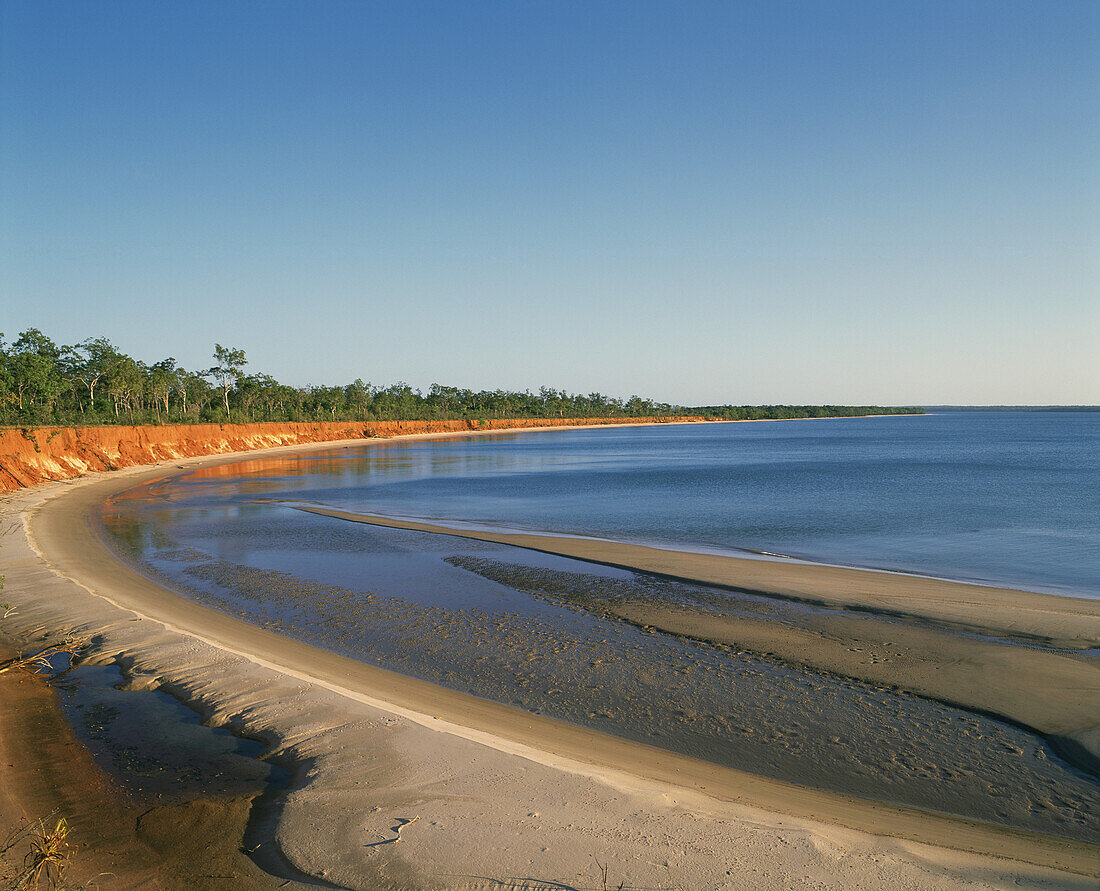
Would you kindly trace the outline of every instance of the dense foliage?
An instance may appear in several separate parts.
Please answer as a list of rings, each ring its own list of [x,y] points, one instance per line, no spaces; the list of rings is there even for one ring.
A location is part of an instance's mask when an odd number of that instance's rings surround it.
[[[210,369],[186,370],[170,357],[149,365],[122,353],[106,338],[89,338],[75,345],[58,346],[38,329],[28,329],[9,345],[0,333],[0,425],[72,425],[216,422],[398,420],[568,417],[632,417],[701,415],[727,419],[847,416],[920,410],[832,406],[719,406],[703,408],[672,406],[635,396],[625,400],[597,394],[573,394],[544,387],[537,392],[475,391],[433,384],[425,394],[400,381],[384,389],[359,380],[345,386],[288,386],[268,375],[246,373],[247,362],[244,351],[216,344]]]
[[[725,405],[697,407],[690,409],[690,413],[717,420],[771,420],[839,417],[855,417],[871,415],[912,414],[923,414],[923,409],[911,407],[855,406],[827,405],[768,405],[758,406],[744,405],[740,406]]]

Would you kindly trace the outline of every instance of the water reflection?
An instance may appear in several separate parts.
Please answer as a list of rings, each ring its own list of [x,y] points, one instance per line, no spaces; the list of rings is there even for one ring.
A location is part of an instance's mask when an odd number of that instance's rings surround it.
[[[608,616],[598,605],[609,594],[681,602],[687,597],[736,611],[762,608],[713,589],[697,589],[549,555],[451,537],[353,524],[250,499],[259,491],[286,493],[298,487],[313,491],[350,471],[358,498],[370,497],[372,474],[385,482],[405,474],[453,474],[456,467],[485,467],[482,457],[456,461],[423,445],[411,456],[408,445],[368,456],[351,449],[299,459],[217,467],[136,488],[103,505],[101,522],[121,550],[179,592],[233,616],[344,655],[498,701],[731,766],[818,787],[1099,841],[1100,796],[1096,784],[1066,767],[1037,737],[984,717],[867,684],[826,676],[723,647],[652,633]],[[508,459],[488,464],[514,468]]]
[[[384,442],[271,459],[254,458],[196,472],[148,497],[206,497],[225,500],[293,498],[369,513],[429,517],[686,547],[781,553],[808,560],[897,570],[1081,596],[1100,596],[1100,489],[1094,484],[1100,473],[1100,413],[959,414],[948,416],[545,432],[431,441]]]

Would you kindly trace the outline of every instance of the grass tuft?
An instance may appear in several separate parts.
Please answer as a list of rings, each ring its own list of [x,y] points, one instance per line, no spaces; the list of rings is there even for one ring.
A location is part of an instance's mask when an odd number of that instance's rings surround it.
[[[67,840],[70,830],[67,820],[62,817],[57,821],[52,830],[46,828],[46,817],[12,833],[0,847],[0,855],[23,842],[29,841],[30,849],[24,857],[22,869],[10,887],[11,891],[37,891],[41,888],[55,889],[60,887],[63,874],[71,855],[71,848]]]

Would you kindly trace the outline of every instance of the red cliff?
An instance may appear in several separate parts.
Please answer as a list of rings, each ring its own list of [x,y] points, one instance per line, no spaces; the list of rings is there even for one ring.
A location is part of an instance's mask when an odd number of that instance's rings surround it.
[[[143,426],[0,428],[0,491],[9,491],[51,480],[69,479],[88,473],[182,458],[308,443],[432,433],[455,433],[506,429],[662,422],[669,419],[638,418],[630,419],[515,419],[412,421],[227,424]],[[677,418],[678,421],[699,419]]]

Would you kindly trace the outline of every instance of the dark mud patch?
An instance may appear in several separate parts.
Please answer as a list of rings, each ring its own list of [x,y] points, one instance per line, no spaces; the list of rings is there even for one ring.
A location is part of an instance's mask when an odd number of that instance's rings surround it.
[[[203,726],[199,715],[172,696],[159,690],[130,690],[118,666],[80,665],[55,682],[61,706],[77,737],[88,749],[96,761],[139,804],[180,803],[206,797],[238,798],[271,795],[286,785],[289,775],[282,767],[263,760],[265,744],[236,736],[222,728]]]
[[[186,595],[262,627],[360,660],[486,698],[745,771],[849,795],[924,808],[1074,838],[1100,842],[1100,787],[1060,759],[1038,736],[988,717],[871,684],[794,666],[728,646],[672,636],[609,618],[595,607],[613,597],[658,595],[650,586],[670,584],[658,579],[639,582],[636,591],[625,580],[452,555],[448,562],[525,597],[559,604],[541,612],[431,606],[208,557],[181,565]],[[675,583],[665,597],[702,600]],[[449,583],[461,587],[462,571]]]

